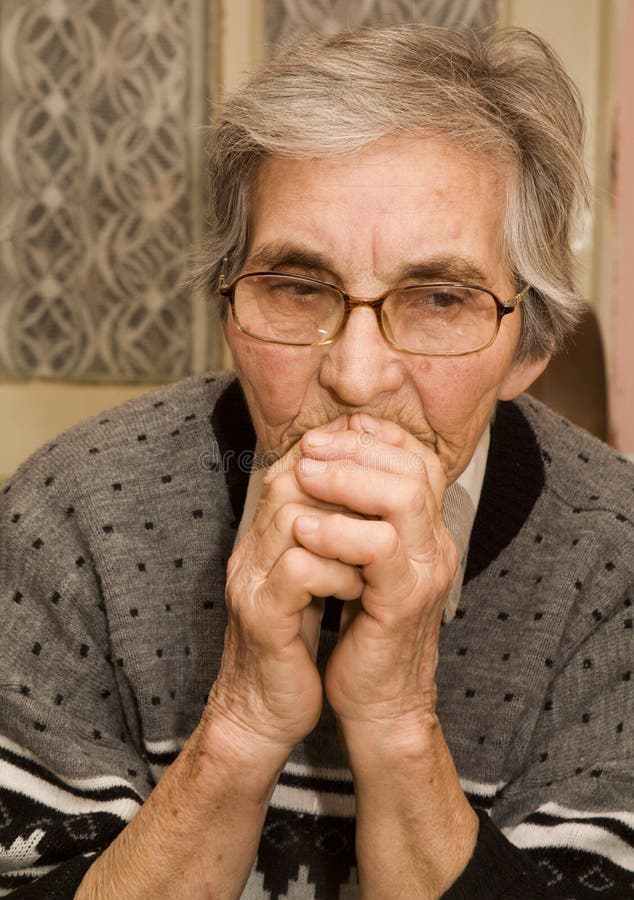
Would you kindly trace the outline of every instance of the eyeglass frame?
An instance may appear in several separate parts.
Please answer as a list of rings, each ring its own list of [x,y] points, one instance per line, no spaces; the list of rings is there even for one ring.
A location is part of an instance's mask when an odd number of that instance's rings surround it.
[[[420,356],[441,357],[454,357],[470,355],[485,349],[493,344],[498,335],[502,318],[516,309],[529,291],[530,285],[526,284],[515,296],[506,301],[501,301],[493,291],[480,285],[463,282],[428,282],[408,286],[401,291],[418,287],[452,287],[473,289],[486,293],[493,299],[496,306],[497,315],[495,331],[491,339],[484,344],[474,349],[466,351],[437,353],[412,350],[401,345],[387,334],[382,317],[382,310],[385,300],[392,294],[397,293],[399,289],[392,288],[374,298],[354,297],[335,284],[309,276],[287,272],[265,271],[248,272],[238,275],[230,282],[226,282],[225,272],[228,259],[225,256],[219,280],[218,291],[221,296],[228,297],[234,321],[239,331],[255,340],[285,346],[308,347],[329,345],[335,341],[344,330],[352,310],[356,308],[369,308],[374,311],[381,334],[389,345],[401,351]],[[312,342],[291,342],[259,337],[251,333],[242,326],[235,310],[235,288],[240,281],[248,277],[263,276],[269,275],[287,278],[320,285],[336,291],[344,299],[344,315],[334,334],[327,338]]]

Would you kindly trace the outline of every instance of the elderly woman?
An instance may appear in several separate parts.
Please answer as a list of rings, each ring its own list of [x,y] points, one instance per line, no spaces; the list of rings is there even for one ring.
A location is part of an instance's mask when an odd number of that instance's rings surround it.
[[[31,459],[6,489],[0,514],[3,642],[0,664],[3,891],[14,897],[143,898],[538,898],[629,897],[634,867],[631,711],[632,469],[607,448],[523,396],[575,322],[579,307],[571,272],[570,231],[585,185],[581,160],[582,118],[574,88],[549,49],[528,33],[502,33],[483,43],[448,31],[412,27],[363,31],[301,43],[257,73],[219,112],[211,161],[212,231],[199,276],[217,302],[237,371],[173,385],[75,428]]]

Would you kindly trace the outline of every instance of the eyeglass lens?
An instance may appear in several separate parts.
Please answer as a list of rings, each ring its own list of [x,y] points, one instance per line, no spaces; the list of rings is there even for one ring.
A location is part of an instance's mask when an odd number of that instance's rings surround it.
[[[496,302],[491,294],[475,287],[451,285],[412,286],[391,292],[384,301],[381,312],[383,327],[387,338],[402,348],[413,352],[437,354],[452,354],[469,352],[485,346],[495,337],[498,318]],[[240,327],[251,336],[273,342],[308,345],[327,341],[335,336],[345,316],[346,303],[343,294],[333,287],[308,279],[298,279],[288,275],[265,274],[244,276],[236,283],[234,297],[234,313]]]

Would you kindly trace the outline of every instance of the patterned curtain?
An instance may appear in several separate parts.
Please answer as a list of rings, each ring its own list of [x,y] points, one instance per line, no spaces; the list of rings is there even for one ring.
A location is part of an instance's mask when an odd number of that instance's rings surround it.
[[[274,53],[277,46],[283,45],[294,35],[316,30],[324,34],[333,34],[340,30],[366,25],[418,22],[441,26],[481,31],[494,26],[497,18],[497,0],[265,0],[265,32],[268,51]]]
[[[201,237],[204,215],[204,124],[208,121],[211,78],[209,4],[204,0],[0,0],[0,376],[57,378],[108,381],[173,379],[216,362],[209,317],[186,283],[191,248]]]

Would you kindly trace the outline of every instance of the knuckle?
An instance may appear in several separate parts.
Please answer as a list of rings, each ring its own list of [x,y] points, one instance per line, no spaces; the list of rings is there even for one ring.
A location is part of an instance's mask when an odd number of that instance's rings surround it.
[[[296,484],[294,475],[292,471],[283,470],[277,473],[268,483],[263,494],[266,503],[271,507],[276,508],[288,502],[289,498],[296,494]]]
[[[311,553],[302,547],[292,547],[283,554],[280,559],[276,568],[279,570],[280,577],[287,579],[291,583],[303,582],[311,573],[313,566],[313,557]]]
[[[238,547],[232,554],[227,563],[227,573],[225,585],[227,600],[232,606],[236,599],[240,595],[244,582],[248,579],[247,568],[252,569],[251,563],[245,561],[244,555]]]
[[[240,563],[238,551],[234,551],[229,558],[227,565],[227,575],[226,582],[228,584],[234,581],[240,569]]]
[[[399,534],[394,525],[383,520],[375,522],[377,535],[377,544],[384,555],[392,557],[396,555],[399,551],[401,546],[401,542]]]
[[[248,629],[251,621],[255,619],[254,609],[259,605],[259,596],[266,583],[257,572],[249,556],[245,557],[237,550],[230,558],[227,568],[227,576],[225,584],[225,601],[229,619],[235,624],[240,623]]]
[[[282,505],[276,510],[271,523],[274,532],[281,536],[287,536],[292,529],[293,523],[298,514],[298,512],[295,505],[286,503]]]
[[[276,604],[272,602],[271,594],[264,582],[254,590],[243,596],[238,602],[233,604],[229,611],[232,623],[237,632],[247,637],[250,642],[260,644],[266,641],[266,636],[270,630],[271,624],[275,619]]]
[[[429,502],[429,489],[428,485],[417,478],[414,482],[410,495],[411,500],[410,501],[413,509],[419,512],[426,510]]]

